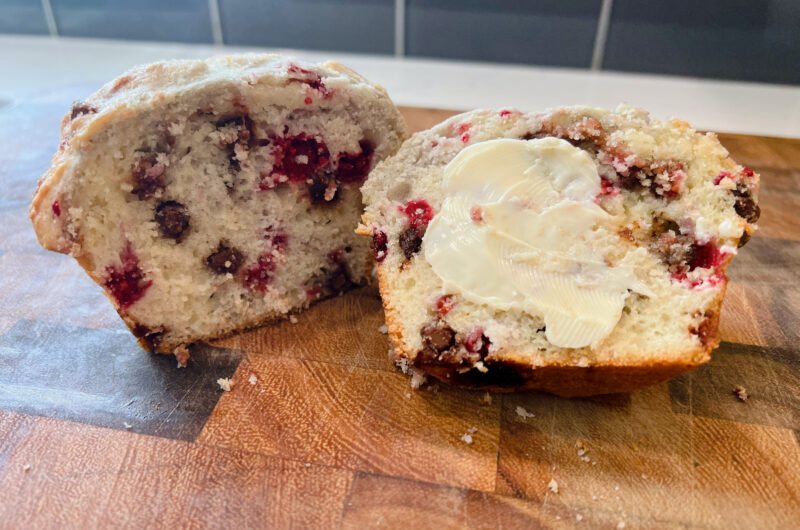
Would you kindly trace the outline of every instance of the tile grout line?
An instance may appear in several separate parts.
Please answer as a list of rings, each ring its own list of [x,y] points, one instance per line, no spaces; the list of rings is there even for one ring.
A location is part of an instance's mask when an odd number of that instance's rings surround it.
[[[613,0],[603,0],[598,21],[590,69],[593,71],[598,71],[602,69],[605,52],[606,43],[611,13],[613,5]]]
[[[395,0],[394,5],[394,55],[397,57],[403,57],[405,54],[405,0]]]
[[[212,37],[214,45],[221,46],[224,44],[224,38],[219,7],[219,0],[208,0],[208,4]]]
[[[50,36],[55,37],[59,36],[57,24],[55,19],[54,14],[50,0],[41,0],[42,7],[43,9],[46,22]]]

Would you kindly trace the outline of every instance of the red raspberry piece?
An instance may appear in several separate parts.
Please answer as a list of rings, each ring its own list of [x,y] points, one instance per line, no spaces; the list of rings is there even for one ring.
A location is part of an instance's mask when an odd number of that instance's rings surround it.
[[[619,195],[619,190],[614,183],[604,178],[601,178],[601,191],[599,195],[602,197],[609,196],[613,197]]]
[[[456,303],[455,295],[443,295],[437,299],[434,305],[434,309],[438,314],[443,316],[447,314],[452,310]]]
[[[709,243],[702,245],[698,245],[696,244],[692,246],[692,257],[689,266],[690,270],[693,270],[697,268],[714,268],[719,266],[727,256],[727,254],[720,251],[719,247],[713,243]]]
[[[382,262],[386,257],[388,253],[388,238],[386,233],[377,229],[373,231],[373,236],[371,244],[372,251],[377,262]]]
[[[480,353],[484,355],[488,354],[488,352],[491,342],[487,336],[485,335],[482,327],[479,326],[472,329],[466,336],[463,343],[468,352],[475,353]]]
[[[106,267],[106,274],[105,285],[122,309],[126,309],[143,297],[153,281],[146,281],[144,274],[140,267],[138,258],[133,251],[130,242],[120,254],[121,265],[110,265]]]
[[[276,265],[271,254],[267,253],[259,257],[256,264],[245,271],[244,278],[244,285],[250,289],[262,292],[265,292],[272,279],[272,273],[276,270]]]
[[[287,72],[291,74],[290,81],[295,82],[299,82],[307,85],[311,88],[317,91],[322,95],[325,100],[332,96],[333,91],[324,85],[321,76],[309,70],[300,67],[294,64],[290,64],[287,69]]]
[[[265,239],[269,244],[272,253],[285,254],[288,246],[288,236],[283,230],[269,226],[265,231]]]
[[[304,100],[304,103],[307,105],[312,104],[313,101],[311,97],[306,96]]]
[[[730,173],[726,171],[721,171],[719,175],[714,179],[714,185],[719,185],[723,179],[727,178],[732,180],[733,181],[734,179],[731,173]]]
[[[400,209],[408,218],[410,227],[415,228],[426,227],[433,217],[434,216],[433,209],[428,202],[423,199],[413,199],[407,203],[405,207],[400,207]]]
[[[344,260],[344,249],[341,248],[337,248],[330,251],[328,255],[328,259],[331,263],[338,264],[342,263]]]
[[[53,213],[56,217],[60,217],[61,213],[60,205],[58,200],[55,200],[52,204],[52,209]]]
[[[743,167],[742,172],[746,177],[752,177],[754,176],[754,172],[750,169],[746,167]]]
[[[280,138],[274,137],[272,139],[275,145],[274,162],[272,173],[286,175],[290,181],[306,181],[317,171],[329,162],[329,152],[325,143],[302,133],[298,135]],[[264,182],[260,185],[262,190],[271,188],[263,188]]]
[[[336,173],[336,178],[342,183],[363,182],[370,171],[374,150],[372,144],[366,140],[362,140],[358,143],[361,149],[360,153],[343,153],[339,155],[338,166]]]
[[[504,117],[510,115],[512,111],[508,110],[501,110],[499,114],[500,117]]]
[[[464,143],[468,143],[470,140],[470,134],[467,132],[465,132],[461,137],[461,141]]]
[[[473,205],[470,209],[470,216],[473,221],[477,223],[483,221],[484,215],[484,211],[480,205]]]

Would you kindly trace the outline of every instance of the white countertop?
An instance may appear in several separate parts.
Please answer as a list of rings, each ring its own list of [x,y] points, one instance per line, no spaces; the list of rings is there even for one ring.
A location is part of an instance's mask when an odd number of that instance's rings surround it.
[[[483,107],[512,107],[534,111],[556,106],[578,104],[611,108],[623,101],[645,109],[658,118],[678,117],[701,129],[762,135],[800,138],[800,86],[793,86],[569,69],[496,64],[329,52],[279,50],[299,58],[317,61],[335,59],[349,66],[371,80],[384,86],[397,104],[450,109],[469,109]],[[169,58],[202,58],[214,54],[258,50],[240,47],[65,38],[0,35],[0,104],[17,103],[40,94],[69,85],[98,86],[134,65]]]

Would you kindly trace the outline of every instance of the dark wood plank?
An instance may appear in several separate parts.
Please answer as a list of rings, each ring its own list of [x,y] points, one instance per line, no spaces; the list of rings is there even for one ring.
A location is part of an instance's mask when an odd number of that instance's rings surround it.
[[[0,471],[0,528],[45,528],[334,528],[340,526],[344,500],[352,479],[352,472],[296,462],[240,451],[225,450],[195,444],[4,412],[0,412]]]

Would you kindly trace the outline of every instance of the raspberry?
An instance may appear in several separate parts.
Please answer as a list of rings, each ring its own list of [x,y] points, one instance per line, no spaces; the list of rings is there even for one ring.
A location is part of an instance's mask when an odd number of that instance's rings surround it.
[[[341,264],[344,260],[344,249],[340,248],[337,248],[330,251],[327,258],[332,263],[337,264]]]
[[[309,70],[300,67],[294,64],[290,64],[287,69],[287,72],[293,75],[288,79],[292,82],[299,82],[307,85],[312,89],[320,93],[325,100],[332,96],[333,91],[324,85],[321,76]]]
[[[55,200],[52,204],[52,209],[53,213],[56,217],[60,217],[61,213],[60,205],[58,200]]]
[[[721,171],[720,174],[715,177],[714,182],[713,180],[714,185],[719,185],[723,179],[727,178],[733,180],[733,176],[729,172],[725,171]]]
[[[464,143],[468,143],[470,140],[470,134],[467,132],[466,132],[461,135],[461,141]]]
[[[482,222],[484,217],[484,211],[480,205],[473,205],[470,209],[470,216],[473,221],[477,223]]]
[[[443,295],[437,299],[434,305],[434,309],[438,314],[443,316],[447,314],[452,310],[456,303],[455,297],[452,295]]]
[[[374,151],[372,144],[366,140],[362,140],[358,143],[361,149],[360,153],[344,153],[339,155],[338,166],[336,173],[336,177],[340,182],[347,183],[356,182],[360,183],[364,181],[370,169]]]
[[[743,167],[742,172],[746,177],[752,177],[754,176],[754,172],[750,169],[746,167]]]
[[[121,265],[110,265],[106,267],[105,287],[109,290],[121,308],[126,309],[144,296],[153,281],[145,281],[144,273],[139,266],[138,258],[133,251],[131,246],[128,242],[126,247],[120,254]]]
[[[619,195],[619,190],[614,183],[604,178],[601,178],[601,191],[599,195],[602,197],[609,196],[611,197]]]
[[[472,329],[467,335],[464,340],[464,346],[470,353],[480,353],[484,356],[488,353],[491,342],[487,336],[485,335],[482,327],[479,326]]]
[[[512,111],[508,110],[501,110],[499,114],[500,117],[504,117],[510,115]]]
[[[324,142],[318,141],[314,138],[302,133],[298,135],[280,138],[274,137],[272,139],[276,146],[272,173],[285,175],[289,181],[305,181],[329,162],[329,152]],[[271,188],[263,188],[263,181],[260,186],[262,190]]]
[[[288,236],[283,230],[269,226],[265,231],[265,239],[268,243],[273,254],[285,254],[288,246]]]
[[[304,100],[304,103],[307,105],[312,104],[313,102],[312,98],[307,96],[306,96]]]
[[[377,262],[382,262],[386,258],[388,251],[387,244],[388,246],[388,238],[386,233],[382,231],[374,230],[371,246],[374,256]]]
[[[428,202],[423,199],[414,199],[409,201],[405,207],[399,209],[408,217],[409,225],[413,228],[426,227],[433,217],[433,209]]]
[[[709,243],[702,245],[692,245],[691,258],[689,265],[690,271],[699,268],[714,268],[719,266],[728,255],[720,251],[719,247],[713,243]]]
[[[244,285],[250,289],[261,292],[265,292],[272,279],[272,273],[276,270],[276,265],[270,252],[259,257],[256,264],[245,271],[244,278]]]

